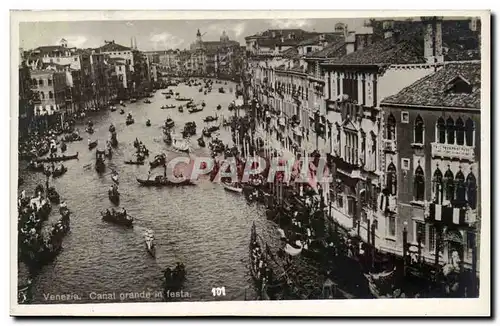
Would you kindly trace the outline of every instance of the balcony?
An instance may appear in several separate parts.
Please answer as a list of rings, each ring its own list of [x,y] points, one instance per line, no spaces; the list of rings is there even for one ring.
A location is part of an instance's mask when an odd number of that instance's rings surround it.
[[[457,145],[437,143],[431,143],[431,153],[432,157],[438,157],[450,159],[457,159],[461,160],[474,161],[474,146]]]
[[[397,148],[395,140],[385,139],[384,140],[384,145],[383,147],[385,152],[388,153],[395,153]]]

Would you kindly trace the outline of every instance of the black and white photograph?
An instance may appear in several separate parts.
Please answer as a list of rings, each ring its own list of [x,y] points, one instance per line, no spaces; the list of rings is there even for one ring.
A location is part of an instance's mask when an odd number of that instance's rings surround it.
[[[11,205],[11,314],[38,315],[46,308],[56,315],[82,305],[90,315],[103,304],[126,305],[125,315],[139,303],[155,304],[156,310],[199,302],[267,302],[318,302],[332,305],[322,313],[342,314],[335,305],[358,299],[395,300],[377,307],[386,309],[395,302],[413,303],[425,299],[448,299],[489,300],[490,201],[489,140],[490,129],[489,82],[489,11],[472,11],[467,16],[449,12],[387,16],[373,13],[344,15],[288,16],[268,14],[227,12],[220,17],[212,13],[179,16],[108,14],[83,16],[71,12],[48,19],[47,12],[11,12],[14,33],[11,48],[12,98]]]

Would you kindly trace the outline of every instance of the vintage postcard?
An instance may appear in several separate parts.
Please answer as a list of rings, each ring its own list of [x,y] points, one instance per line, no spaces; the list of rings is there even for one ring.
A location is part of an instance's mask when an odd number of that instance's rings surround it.
[[[257,316],[486,316],[490,314],[490,13],[486,11],[452,12],[204,11],[180,12],[88,11],[12,11],[11,16],[11,115],[12,119],[11,186],[11,315],[170,316],[238,315]]]

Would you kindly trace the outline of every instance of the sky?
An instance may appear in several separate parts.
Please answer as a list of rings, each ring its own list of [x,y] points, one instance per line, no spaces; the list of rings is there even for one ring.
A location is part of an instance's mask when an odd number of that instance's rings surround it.
[[[241,45],[245,45],[244,37],[271,29],[301,28],[308,31],[325,32],[332,32],[336,23],[346,23],[351,30],[363,26],[364,19],[335,19],[272,19],[218,20],[175,20],[87,21],[57,22],[26,22],[20,23],[19,30],[20,42],[19,46],[26,50],[45,45],[57,45],[63,37],[67,40],[69,46],[83,48],[98,47],[104,45],[105,40],[109,41],[113,40],[117,43],[129,47],[131,43],[131,37],[135,37],[138,49],[145,51],[149,50],[180,49],[188,48],[195,39],[198,27],[205,41],[218,41],[223,30],[227,33],[230,39],[238,41]]]

